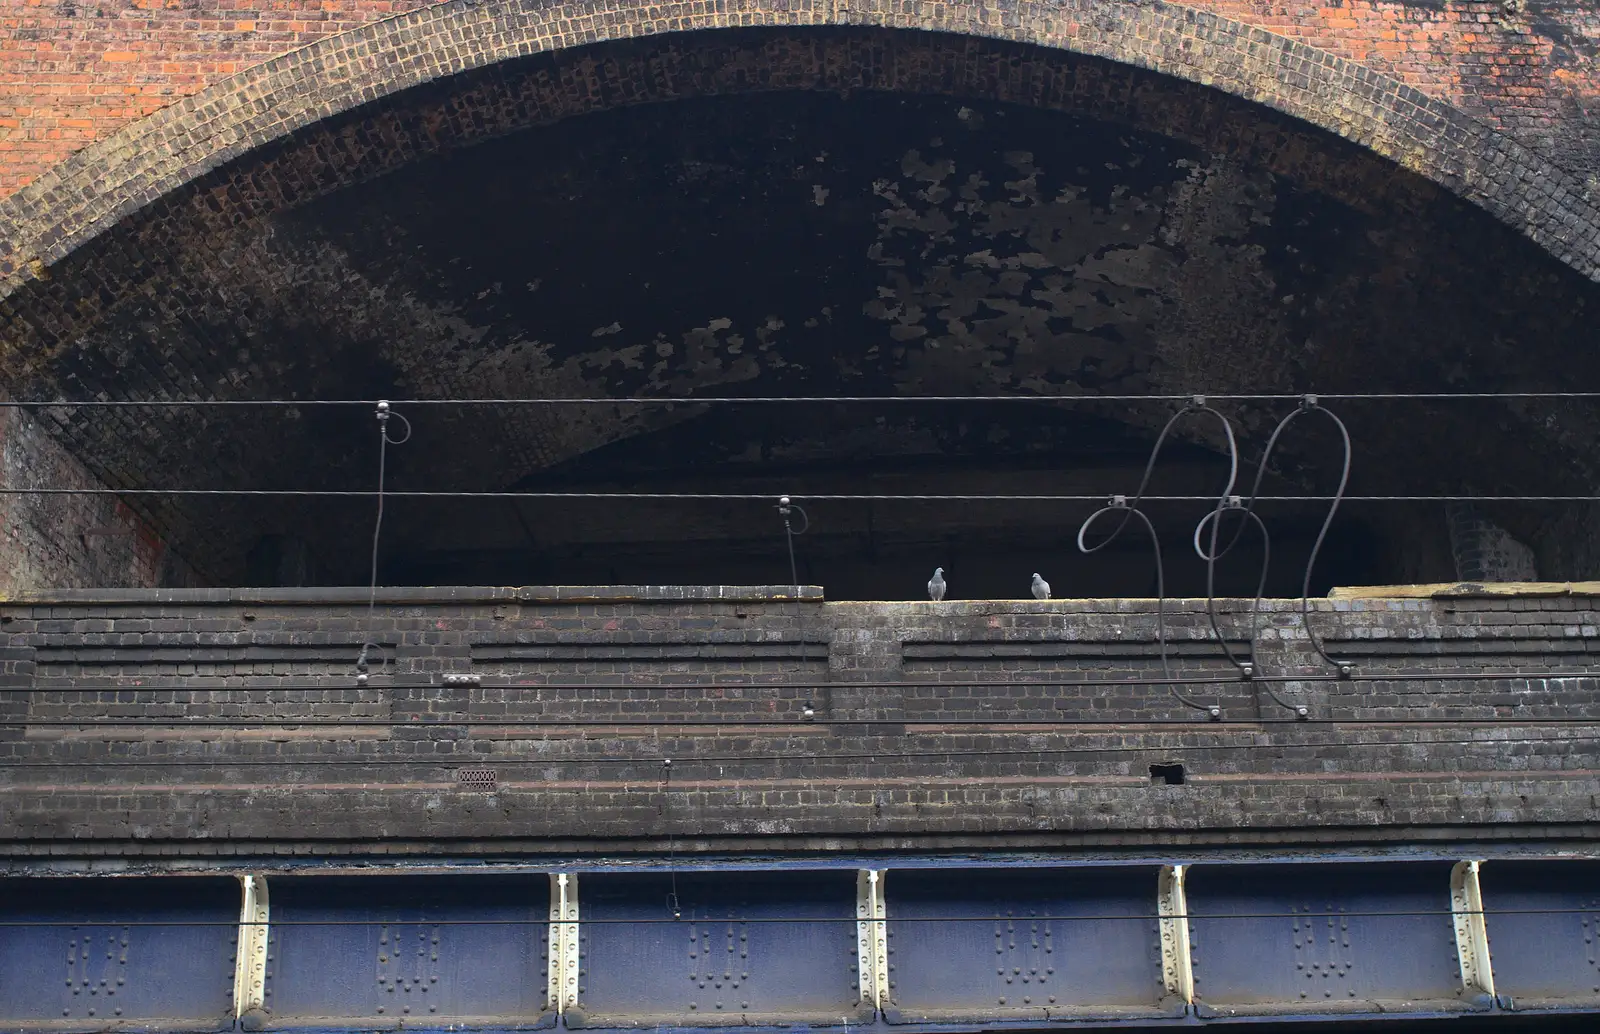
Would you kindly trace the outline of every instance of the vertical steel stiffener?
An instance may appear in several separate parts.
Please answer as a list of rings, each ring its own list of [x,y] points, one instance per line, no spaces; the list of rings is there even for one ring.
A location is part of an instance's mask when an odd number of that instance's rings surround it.
[[[241,888],[241,908],[236,947],[233,1014],[236,1019],[247,1013],[264,1007],[270,912],[268,885],[264,876],[247,874],[239,877]]]
[[[1188,911],[1184,882],[1187,865],[1174,865],[1161,867],[1158,877],[1158,908],[1163,981],[1167,994],[1178,998],[1188,1005],[1193,1003],[1193,976],[1188,919]]]
[[[1495,992],[1479,876],[1480,862],[1476,860],[1460,861],[1452,868],[1450,876],[1451,902],[1462,986],[1465,992],[1494,996]]]
[[[548,944],[548,1005],[559,1014],[563,1014],[578,1002],[580,959],[578,878],[576,874],[550,874],[550,922]]]
[[[888,975],[886,925],[886,910],[883,888],[884,870],[858,870],[857,887],[857,945],[858,971],[861,1000],[876,1009],[882,1009],[888,1001],[889,982]]]

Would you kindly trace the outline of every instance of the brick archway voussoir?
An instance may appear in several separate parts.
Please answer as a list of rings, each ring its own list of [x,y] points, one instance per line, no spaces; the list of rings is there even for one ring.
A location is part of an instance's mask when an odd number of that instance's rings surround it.
[[[595,4],[538,4],[522,0],[453,0],[343,33],[253,67],[84,148],[0,205],[0,301],[127,215],[257,147],[362,104],[441,78],[519,57],[624,39],[680,32],[740,27],[862,27],[942,32],[1050,47],[1121,62],[1197,83],[1268,106],[1351,140],[1487,210],[1586,276],[1600,281],[1600,208],[1575,175],[1443,102],[1358,64],[1252,26],[1161,0],[981,0],[959,4],[904,5],[891,0],[611,0]]]

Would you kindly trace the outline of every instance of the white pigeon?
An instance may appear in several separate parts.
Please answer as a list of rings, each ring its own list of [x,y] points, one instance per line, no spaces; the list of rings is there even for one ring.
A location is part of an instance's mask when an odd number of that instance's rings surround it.
[[[927,584],[929,596],[932,601],[942,601],[945,596],[947,585],[943,575],[943,567],[938,567]]]
[[[1049,584],[1043,579],[1039,573],[1034,573],[1032,577],[1031,589],[1033,597],[1037,600],[1045,601],[1051,599],[1051,590]]]

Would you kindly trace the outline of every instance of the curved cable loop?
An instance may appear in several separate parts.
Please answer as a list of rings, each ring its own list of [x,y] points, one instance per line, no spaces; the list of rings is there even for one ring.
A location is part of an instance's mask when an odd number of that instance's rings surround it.
[[[372,541],[369,592],[366,620],[367,641],[362,644],[355,665],[355,677],[358,684],[363,685],[369,680],[369,657],[375,651],[380,657],[379,675],[387,673],[388,655],[382,647],[372,641],[381,534],[385,502],[387,449],[391,445],[405,444],[412,438],[413,428],[402,414],[392,412],[389,401],[378,401],[375,413],[380,435],[377,487],[377,506]],[[390,436],[389,420],[393,417],[404,426],[404,436],[396,439]]]
[[[1131,501],[1122,496],[1114,496],[1109,504],[1091,514],[1080,526],[1076,541],[1080,552],[1087,555],[1099,551],[1118,538],[1130,520],[1137,516],[1147,529],[1155,554],[1157,581],[1157,635],[1164,677],[1172,679],[1165,627],[1165,589],[1164,566],[1159,540],[1152,523],[1138,506],[1148,488],[1161,448],[1179,420],[1193,413],[1205,413],[1215,417],[1222,426],[1227,441],[1230,464],[1229,476],[1211,516],[1219,515],[1232,498],[1238,475],[1238,449],[1231,422],[1219,412],[1208,405],[1204,396],[1194,396],[1165,423],[1152,449],[1137,490]],[[1122,518],[1103,540],[1091,547],[1085,542],[1089,530],[1102,515],[1113,510],[1123,510]],[[1180,692],[1175,683],[1168,681],[1169,692],[1184,705],[1205,712],[1213,720],[1221,720],[1221,705],[1202,703]],[[1212,607],[1208,607],[1213,631],[1229,661],[1244,672],[1244,668],[1234,656],[1218,630]],[[1208,588],[1211,577],[1208,565]]]
[[[783,520],[791,570],[791,585],[798,591],[799,586],[793,540],[795,536],[805,534],[809,529],[809,517],[803,508],[792,502],[790,496],[784,495],[778,500],[777,509]],[[798,512],[803,524],[798,530],[792,529],[791,512]]]
[[[1261,534],[1263,545],[1263,557],[1258,584],[1251,611],[1250,634],[1251,659],[1247,667],[1240,667],[1246,678],[1254,679],[1263,673],[1256,658],[1256,643],[1259,630],[1259,612],[1270,567],[1271,553],[1270,535],[1263,521],[1253,510],[1245,508],[1235,496],[1230,502],[1229,510],[1238,510],[1242,515],[1241,526],[1253,522]],[[1218,514],[1212,513],[1201,519],[1194,532],[1194,548],[1202,558],[1210,560],[1226,555],[1239,540],[1238,533],[1218,554],[1215,550],[1215,532],[1212,539],[1213,553],[1209,558],[1202,548],[1200,538],[1206,523],[1214,520]],[[1291,703],[1280,696],[1270,680],[1258,682],[1273,701],[1303,720],[1309,718],[1309,709],[1306,705]],[[1208,611],[1214,604],[1214,597],[1208,571]]]
[[[1219,499],[1219,509],[1233,492],[1238,473],[1238,453],[1231,423],[1219,412],[1207,405],[1205,396],[1193,396],[1169,418],[1157,438],[1149,457],[1138,488],[1126,506],[1128,511],[1103,542],[1090,549],[1084,549],[1082,531],[1094,520],[1093,516],[1080,528],[1079,549],[1086,553],[1093,553],[1117,538],[1138,508],[1148,488],[1155,465],[1165,441],[1178,421],[1192,413],[1205,412],[1215,416],[1223,426],[1229,446],[1230,466],[1229,478]],[[1108,509],[1122,508],[1113,503]]]
[[[1253,510],[1243,507],[1238,496],[1231,496],[1225,505],[1205,515],[1196,525],[1192,540],[1195,552],[1207,564],[1207,612],[1211,627],[1228,658],[1246,679],[1253,678],[1259,671],[1256,655],[1256,644],[1259,628],[1259,611],[1270,567],[1271,549],[1270,535],[1264,523]],[[1224,639],[1216,617],[1214,576],[1217,561],[1231,551],[1240,539],[1237,531],[1228,545],[1219,551],[1217,544],[1222,515],[1234,512],[1241,514],[1240,529],[1253,522],[1260,533],[1263,545],[1263,557],[1250,616],[1249,659],[1244,661],[1237,660]],[[1209,552],[1201,543],[1201,538],[1208,524],[1211,529]]]
[[[1202,703],[1182,693],[1173,679],[1169,658],[1164,616],[1165,594],[1164,567],[1159,539],[1149,518],[1139,509],[1129,506],[1123,497],[1114,497],[1112,502],[1091,514],[1080,527],[1077,537],[1077,546],[1083,554],[1090,554],[1103,548],[1113,540],[1130,519],[1137,516],[1148,532],[1155,556],[1157,584],[1157,637],[1163,674],[1168,681],[1167,688],[1173,697],[1188,707],[1205,712],[1212,721],[1221,720],[1222,713],[1219,705]],[[1127,510],[1115,533],[1091,548],[1086,545],[1085,538],[1089,529],[1100,516],[1114,510]]]
[[[1313,631],[1310,618],[1309,589],[1315,563],[1341,503],[1344,499],[1352,464],[1352,446],[1347,427],[1339,417],[1321,405],[1316,394],[1307,394],[1301,398],[1300,405],[1280,422],[1270,437],[1263,453],[1246,507],[1252,510],[1260,494],[1261,484],[1269,467],[1270,457],[1282,434],[1293,421],[1304,414],[1315,411],[1325,414],[1335,425],[1340,435],[1343,450],[1341,474],[1329,508],[1310,552],[1302,580],[1301,613],[1306,635],[1314,651],[1343,678],[1351,677],[1355,670],[1353,663],[1333,658]]]

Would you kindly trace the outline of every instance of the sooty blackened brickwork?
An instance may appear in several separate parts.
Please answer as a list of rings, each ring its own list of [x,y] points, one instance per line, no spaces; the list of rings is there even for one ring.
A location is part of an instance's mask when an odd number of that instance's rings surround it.
[[[172,552],[161,534],[121,499],[107,495],[26,495],[26,489],[99,489],[103,487],[82,462],[48,434],[34,417],[14,409],[0,409],[0,488],[25,494],[0,494],[0,541],[4,558],[0,563],[0,593],[7,595],[41,586],[78,587],[112,584],[143,586],[191,584],[191,573],[186,562]]]
[[[1591,599],[1567,595],[1316,601],[1312,626],[1357,677],[1338,681],[1310,647],[1294,601],[1268,601],[1253,662],[1264,675],[1307,674],[1307,681],[1231,681],[1200,601],[1168,603],[1170,660],[1178,674],[1224,679],[1186,687],[1198,703],[1224,708],[1217,724],[1155,685],[1108,685],[1103,681],[1160,676],[1154,600],[825,604],[815,589],[385,590],[369,622],[363,594],[347,590],[66,593],[0,608],[0,757],[7,763],[0,812],[6,853],[458,852],[649,847],[671,837],[677,851],[756,844],[813,846],[1415,840],[1418,836],[1554,837],[1592,833],[1600,784],[1595,744],[1562,722],[1600,715],[1600,617]],[[1240,658],[1248,656],[1249,604],[1223,600],[1217,620]],[[364,686],[349,674],[360,642],[380,644],[390,661]],[[1504,673],[1501,678],[1416,680],[1417,674]],[[1151,776],[1180,764],[1183,782]],[[1308,708],[1303,724],[1283,704]]]

